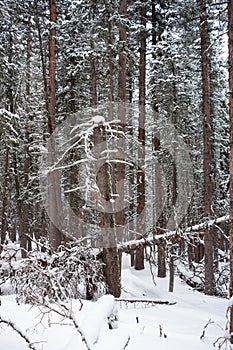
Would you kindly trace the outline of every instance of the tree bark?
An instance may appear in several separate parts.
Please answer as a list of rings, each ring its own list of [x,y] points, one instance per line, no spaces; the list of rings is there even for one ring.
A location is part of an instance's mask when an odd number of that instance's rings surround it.
[[[230,194],[230,231],[229,235],[230,243],[230,272],[229,295],[231,299],[233,296],[233,0],[229,0],[228,5],[228,39],[229,61],[229,109],[230,131],[230,182],[229,186]],[[233,301],[230,304],[230,327],[229,331],[230,335],[230,341],[233,345]]]
[[[121,293],[120,274],[120,262],[117,245],[116,228],[116,218],[113,210],[110,212],[99,212],[99,221],[101,230],[103,251],[102,252],[102,257],[104,265],[104,272],[106,283],[108,288],[108,292],[116,297],[119,297]],[[96,178],[97,184],[99,188],[101,196],[105,201],[110,201],[113,190],[112,185],[114,186],[111,176],[111,166],[109,163],[105,163],[98,169],[98,173]],[[94,136],[93,134],[94,143],[97,145],[106,141],[106,131],[104,126],[99,126],[94,128]]]
[[[49,236],[52,250],[56,250],[62,241],[62,235],[61,230],[63,226],[63,219],[61,201],[59,174],[56,170],[48,173],[48,193],[49,215]],[[50,16],[51,26],[50,30],[49,51],[49,89],[48,122],[48,130],[50,135],[52,135],[55,129],[55,118],[56,96],[56,44],[55,40],[56,32],[55,26],[56,22],[56,0],[50,0]],[[49,162],[50,166],[54,164],[55,160],[55,140],[51,136],[48,143],[49,152]]]
[[[121,129],[122,133],[125,133],[126,115],[125,117],[126,111],[125,107],[126,97],[126,54],[125,49],[127,38],[125,25],[120,24],[119,29],[119,36],[120,48],[118,66],[118,98],[119,102],[118,109],[118,118],[121,122]],[[118,185],[118,191],[121,198],[122,203],[124,203],[125,195],[124,191],[125,189],[125,164],[120,161],[124,161],[124,154],[126,145],[124,136],[119,136],[118,145],[119,150],[123,157],[119,156],[119,161],[115,165],[116,180]],[[126,235],[125,228],[125,214],[124,210],[119,210],[116,214],[116,221],[117,225],[116,227],[117,233],[117,237],[118,241],[122,241]],[[126,0],[120,0],[119,7],[119,14],[122,20],[126,18],[127,13],[126,4]]]
[[[119,40],[121,45],[119,55],[119,61],[118,82],[118,97],[120,101],[125,102],[126,100],[126,56],[125,47],[127,39],[126,29],[124,25],[120,24],[119,29]],[[127,14],[126,9],[126,0],[120,0],[119,9],[119,13],[122,19],[125,19]]]
[[[9,177],[8,173],[9,163],[9,147],[7,144],[6,147],[5,159],[4,178],[3,186],[2,201],[2,206],[1,225],[1,240],[0,253],[2,250],[4,242],[5,244],[7,229],[7,215],[8,193],[8,189]]]
[[[139,144],[138,149],[138,161],[137,184],[137,199],[138,197],[137,206],[137,232],[143,235],[145,230],[145,176],[144,172],[145,158],[145,109],[146,87],[146,27],[147,19],[146,0],[141,0],[141,11],[140,15],[141,19],[141,25],[143,29],[141,34],[140,45],[139,72],[139,123],[138,140]],[[137,269],[139,270],[144,269],[144,250],[139,248],[136,252],[136,256],[135,260],[137,264]]]
[[[31,78],[30,66],[31,56],[31,44],[30,23],[30,19],[28,22],[29,24],[27,42],[27,46],[26,69],[26,118],[25,133],[25,137],[24,156],[25,154],[24,163],[24,176],[23,189],[22,212],[24,216],[22,223],[22,230],[21,247],[25,249],[22,250],[22,258],[26,257],[26,251],[31,250],[31,241],[28,236],[29,232],[29,216],[30,210],[28,200],[28,189],[29,179],[30,159],[29,151],[30,125],[30,94],[31,86],[30,82]]]
[[[203,163],[204,173],[204,182],[203,186],[204,190],[204,215],[207,220],[211,218],[212,189],[211,168],[212,157],[211,140],[211,123],[210,100],[210,88],[209,65],[208,46],[209,48],[209,38],[207,21],[206,0],[199,0],[200,8],[200,23],[201,45],[201,56],[202,78],[202,102],[203,124],[204,161]],[[205,253],[205,293],[212,296],[215,292],[214,265],[213,262],[213,246],[212,229],[207,228],[204,235]]]
[[[97,82],[96,69],[96,65],[94,55],[94,43],[92,38],[91,40],[91,47],[93,51],[93,57],[91,59],[91,106],[93,107],[97,105]]]

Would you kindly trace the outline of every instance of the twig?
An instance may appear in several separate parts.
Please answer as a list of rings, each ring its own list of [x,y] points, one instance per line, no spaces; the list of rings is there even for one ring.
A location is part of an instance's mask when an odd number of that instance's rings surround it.
[[[214,323],[214,320],[213,322],[210,318],[209,320],[204,327],[202,334],[200,337],[200,339],[203,339],[204,338],[206,329],[209,325]]]
[[[78,324],[72,311],[70,310],[64,305],[62,310],[58,310],[54,308],[53,308],[47,304],[46,304],[42,306],[44,306],[49,309],[49,310],[54,312],[63,317],[65,317],[71,320],[72,321],[75,328],[80,335],[82,340],[84,343],[87,349],[88,350],[92,350],[92,348],[85,336],[83,331]]]
[[[130,340],[130,336],[129,336],[125,345],[123,348],[123,350],[125,350],[126,349],[128,345]]]
[[[25,333],[15,324],[9,319],[8,320],[4,319],[0,316],[0,323],[3,323],[7,325],[8,326],[9,326],[15,331],[25,340],[28,345],[29,348],[33,350],[37,350],[37,349],[30,340],[26,334],[27,333]]]

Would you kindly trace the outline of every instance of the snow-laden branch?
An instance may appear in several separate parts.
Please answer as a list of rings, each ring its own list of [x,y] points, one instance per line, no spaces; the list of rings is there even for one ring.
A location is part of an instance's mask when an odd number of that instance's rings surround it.
[[[15,331],[25,340],[28,345],[29,348],[33,350],[37,350],[37,349],[30,340],[25,332],[24,332],[14,323],[9,319],[5,319],[0,316],[0,323],[3,323],[10,327]]]
[[[229,221],[229,215],[226,215],[215,219],[209,220],[203,223],[194,225],[186,228],[187,229],[182,230],[182,229],[177,230],[167,231],[164,233],[156,235],[151,235],[154,231],[158,230],[162,231],[164,229],[158,228],[152,228],[143,238],[136,240],[129,241],[122,244],[118,245],[118,249],[122,251],[136,250],[138,246],[145,246],[143,247],[154,245],[159,243],[161,239],[169,239],[175,236],[180,236],[180,237],[189,235],[193,234],[192,235],[196,232],[204,231],[207,229],[219,224],[224,223]]]

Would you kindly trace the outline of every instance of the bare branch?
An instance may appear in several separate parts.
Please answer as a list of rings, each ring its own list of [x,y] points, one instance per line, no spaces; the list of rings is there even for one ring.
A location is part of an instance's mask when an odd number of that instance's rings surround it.
[[[125,345],[123,349],[124,350],[126,349],[128,345],[130,340],[130,336],[129,336]]]
[[[28,345],[29,348],[33,350],[37,350],[37,349],[33,344],[25,333],[14,323],[9,319],[8,320],[3,318],[0,315],[0,323],[3,323],[10,327],[15,331],[25,340]]]
[[[50,310],[51,311],[56,313],[61,316],[69,319],[72,321],[75,328],[78,333],[80,334],[81,338],[85,345],[87,349],[88,350],[92,350],[92,348],[85,336],[84,332],[83,331],[78,324],[75,317],[74,313],[64,305],[60,305],[60,310],[56,309],[52,307],[47,303],[46,302],[43,306]]]
[[[200,337],[200,339],[203,339],[204,338],[206,329],[209,325],[214,323],[214,320],[213,322],[210,318],[209,320],[204,327],[202,334]]]

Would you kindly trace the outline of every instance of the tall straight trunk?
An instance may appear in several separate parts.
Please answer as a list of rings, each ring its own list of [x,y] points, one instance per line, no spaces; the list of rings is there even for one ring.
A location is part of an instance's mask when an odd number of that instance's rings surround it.
[[[9,173],[8,175],[9,167],[9,157],[10,149],[8,144],[6,142],[5,149],[5,156],[4,177],[3,183],[2,200],[1,221],[1,238],[0,253],[2,250],[4,242],[5,243],[7,231],[7,215],[8,199],[8,195]],[[14,106],[13,91],[12,87],[13,75],[10,69],[9,69],[8,73],[10,78],[10,84],[7,91],[8,97],[8,107],[11,113],[14,113]],[[12,63],[13,45],[13,39],[12,34],[10,28],[9,39],[9,54],[8,59],[9,67]],[[17,197],[18,201],[17,206],[19,202],[19,197]]]
[[[229,235],[230,241],[230,274],[229,295],[231,299],[233,296],[233,0],[229,0],[228,5],[228,38],[229,60],[229,109],[230,131],[230,187],[229,185],[230,193],[230,231]],[[233,345],[233,302],[230,302],[230,340]]]
[[[48,173],[48,194],[49,216],[49,236],[52,250],[56,250],[62,241],[62,237],[61,230],[63,225],[62,221],[63,219],[61,202],[60,183],[59,179],[59,175],[57,171],[53,171]],[[49,45],[49,90],[48,88],[49,95],[48,102],[49,100],[48,109],[48,130],[50,135],[52,135],[55,129],[55,118],[56,96],[56,44],[55,40],[56,32],[55,26],[56,22],[56,0],[50,0],[50,19],[51,23]],[[49,153],[49,162],[50,166],[54,164],[55,160],[55,141],[51,136],[48,143]]]
[[[114,101],[114,66],[113,62],[114,56],[112,47],[113,45],[113,39],[112,28],[112,24],[110,18],[110,14],[108,14],[108,37],[109,55],[109,59],[108,57],[109,65],[109,101],[112,102]]]
[[[52,135],[55,128],[55,117],[56,95],[56,46],[55,39],[56,31],[55,27],[56,21],[56,0],[49,0],[50,20],[51,24],[49,42],[49,80],[47,77],[47,70],[42,38],[37,1],[35,1],[36,9],[36,22],[38,34],[41,61],[44,90],[45,103],[48,116],[48,120],[47,125],[49,134]],[[48,174],[48,202],[49,224],[49,237],[52,250],[56,250],[62,241],[62,236],[61,231],[63,224],[63,217],[61,205],[61,195],[59,185],[59,175],[56,171]],[[55,150],[54,140],[50,138],[48,143],[49,163],[51,167],[54,162]]]
[[[123,133],[125,132],[126,116],[125,104],[126,100],[126,58],[125,50],[127,38],[125,25],[120,24],[119,29],[119,36],[120,48],[118,66],[118,98],[119,102],[118,109],[118,118],[121,122],[121,130]],[[121,198],[122,203],[124,202],[125,194],[124,192],[125,188],[125,164],[122,162],[120,162],[115,164],[116,174],[116,180],[118,183],[118,191]],[[122,241],[124,236],[126,235],[125,228],[125,215],[124,210],[120,210],[116,214],[117,231],[117,235],[118,241]],[[119,7],[119,14],[124,21],[127,15],[126,0],[120,0]],[[125,144],[125,140],[123,136],[119,137],[118,145],[121,154],[124,154],[126,145]],[[124,158],[120,157],[119,160],[124,162]]]
[[[201,44],[201,56],[202,78],[202,102],[203,124],[204,159],[203,165],[204,171],[204,182],[203,186],[204,190],[204,210],[205,218],[210,220],[211,214],[212,188],[211,171],[212,154],[211,143],[211,123],[210,100],[210,88],[209,65],[208,46],[209,48],[209,39],[206,8],[206,0],[199,0],[200,8],[200,22]],[[204,239],[205,249],[205,293],[212,296],[215,292],[214,265],[213,260],[213,245],[212,230],[208,228],[205,231]]]
[[[166,228],[165,210],[160,214],[161,209],[163,205],[162,200],[162,171],[160,166],[154,166],[153,168],[154,180],[153,193],[155,200],[154,199],[153,218],[153,226],[155,227],[157,226],[161,228]],[[162,278],[166,277],[166,245],[165,240],[162,239],[158,245],[158,277]],[[152,44],[154,48],[157,43],[157,26],[156,5],[156,1],[152,0],[151,7],[152,32]],[[153,152],[156,158],[158,158],[161,151],[160,135],[159,130],[155,129],[153,137]],[[153,106],[153,110],[155,122],[158,118],[158,112],[159,114],[156,98],[156,96],[154,96]],[[162,233],[157,230],[156,229],[156,233],[158,234]]]
[[[139,143],[138,154],[138,161],[137,186],[137,196],[138,200],[137,207],[137,232],[142,235],[145,233],[145,176],[144,172],[145,158],[145,109],[146,87],[146,25],[147,21],[146,0],[141,0],[141,24],[143,31],[141,35],[140,44],[139,72],[139,124],[138,139]],[[144,255],[143,246],[136,250],[135,269],[139,270],[144,269]]]
[[[26,119],[27,117],[25,128],[25,141],[24,152],[25,156],[24,163],[24,176],[23,191],[24,191],[23,195],[22,208],[22,212],[24,213],[24,217],[22,221],[22,232],[21,247],[23,247],[22,253],[22,257],[26,257],[26,251],[31,250],[31,241],[27,235],[29,234],[29,216],[30,210],[28,200],[28,190],[29,176],[30,160],[29,153],[30,121],[31,123],[30,116],[30,109],[29,105],[30,95],[30,85],[31,75],[30,71],[31,51],[31,46],[30,23],[30,19],[29,22],[29,29],[27,40],[27,46],[26,69]]]
[[[102,239],[102,243],[103,247],[102,256],[104,264],[104,272],[106,283],[108,288],[108,292],[116,297],[119,297],[121,293],[120,274],[120,263],[117,246],[116,227],[116,219],[112,209],[111,213],[103,212],[99,212],[99,219],[101,231]],[[113,190],[112,186],[111,169],[111,164],[105,163],[99,168],[97,176],[97,184],[100,190],[101,195],[106,201],[110,201]],[[106,131],[104,126],[99,126],[94,128],[94,143],[97,145],[101,143],[106,142]]]

